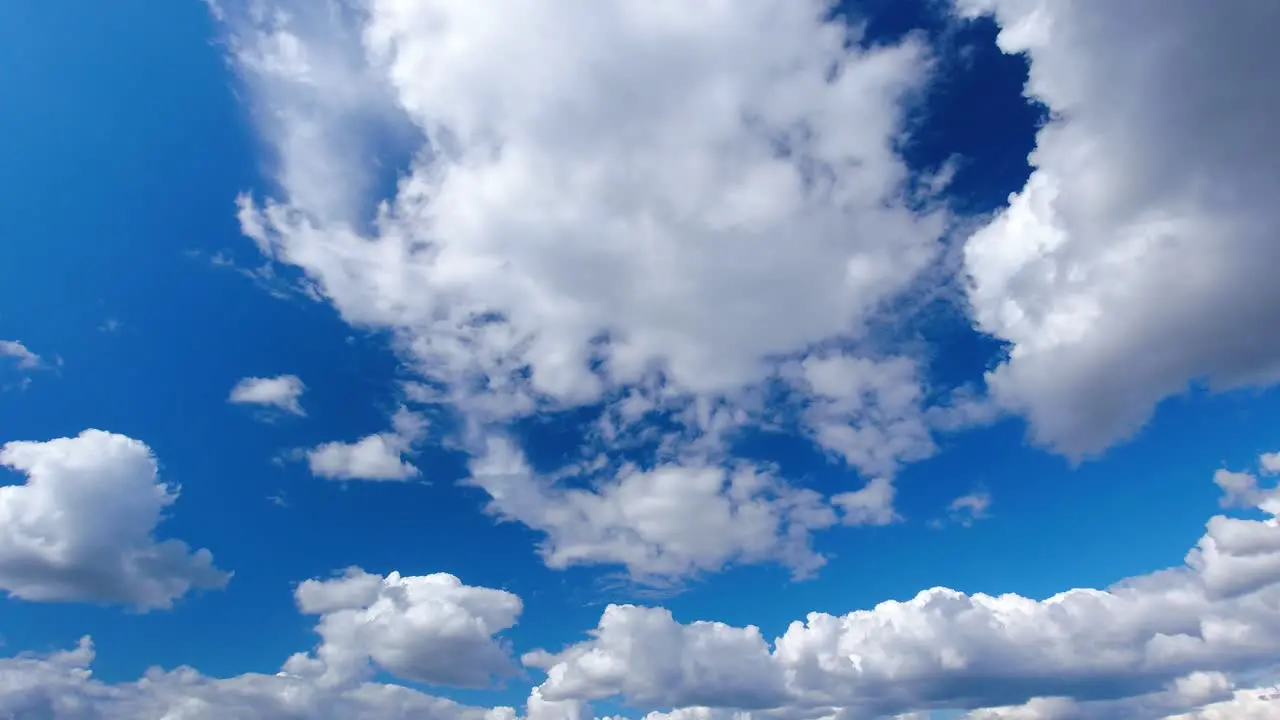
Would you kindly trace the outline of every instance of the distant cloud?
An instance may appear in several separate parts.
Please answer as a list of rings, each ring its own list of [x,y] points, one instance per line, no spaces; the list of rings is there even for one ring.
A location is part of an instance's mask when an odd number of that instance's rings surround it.
[[[545,535],[538,549],[545,563],[553,569],[592,564],[623,565],[632,581],[665,588],[685,578],[722,570],[729,565],[773,561],[789,568],[796,577],[809,576],[827,562],[812,546],[811,531],[836,525],[838,516],[819,492],[792,487],[771,474],[759,472],[747,465],[731,468],[670,463],[647,469],[624,467],[611,478],[592,487],[566,488],[538,476],[514,441],[491,437],[487,451],[472,461],[467,484],[485,490],[492,499],[485,509],[495,517],[519,522]]]
[[[1280,473],[1280,452],[1274,452],[1272,453],[1266,453],[1260,456],[1260,465],[1264,473],[1271,474],[1275,474]]]
[[[391,431],[366,436],[355,442],[327,442],[304,452],[311,472],[318,477],[337,480],[401,481],[420,475],[418,468],[404,460],[404,455],[412,450],[413,445],[425,436],[426,422],[422,416],[401,407],[393,417]]]
[[[958,497],[948,505],[948,513],[951,521],[965,527],[973,525],[976,521],[988,518],[992,500],[990,493],[985,490],[978,490],[971,493]]]
[[[77,601],[131,605],[141,610],[166,608],[191,589],[217,589],[224,586],[231,575],[214,567],[209,550],[191,551],[185,543],[175,539],[157,540],[153,534],[165,511],[178,499],[176,491],[158,481],[156,461],[147,445],[128,437],[98,430],[87,430],[75,437],[39,442],[10,442],[0,447],[0,465],[27,475],[24,484],[0,487],[0,588],[14,597],[34,601]]]
[[[247,377],[240,380],[231,390],[228,401],[235,404],[242,404],[273,408],[283,412],[299,416],[305,416],[305,412],[300,404],[299,399],[306,389],[304,383],[295,375],[281,375],[272,378]]]
[[[884,477],[874,478],[860,490],[836,494],[831,498],[831,502],[845,511],[842,520],[845,525],[883,526],[897,522],[902,519],[894,509],[893,503],[896,491],[889,479]]]
[[[303,278],[354,327],[392,333],[411,376],[407,400],[446,404],[468,431],[447,440],[479,465],[497,444],[521,458],[530,453],[504,425],[553,411],[604,404],[603,417],[565,467],[469,478],[490,495],[490,511],[549,534],[547,561],[708,571],[730,562],[772,562],[813,570],[810,531],[838,522],[830,502],[759,463],[736,462],[730,440],[736,432],[779,423],[866,476],[890,479],[901,465],[935,452],[926,401],[919,359],[864,345],[870,326],[940,258],[951,219],[943,203],[917,203],[903,190],[913,172],[898,151],[909,108],[927,84],[932,55],[922,35],[864,44],[861,29],[811,2],[684,3],[670,15],[625,0],[507,7],[500,23],[464,3],[315,3],[279,0],[254,6],[224,2],[219,17],[261,136],[272,148],[278,193],[237,199],[241,231],[282,276]],[[680,545],[692,539],[626,515],[587,520],[558,514],[576,503],[611,508],[645,489],[688,493],[717,512],[742,513],[763,528],[759,540],[703,533],[713,547],[704,552]],[[322,476],[400,479],[412,472],[397,433],[378,433],[352,443],[330,443],[309,452],[313,471]],[[578,457],[610,456],[639,437],[652,473],[578,462]],[[388,145],[412,159],[396,187],[380,198],[379,156]],[[760,393],[782,385],[794,412],[781,419],[759,410]],[[619,77],[636,92],[618,95]],[[670,431],[655,439],[658,418]],[[578,529],[591,538],[576,548]]]
[[[27,348],[22,342],[10,340],[0,340],[0,357],[7,357],[13,359],[19,369],[35,369],[41,367],[42,363],[41,357]]]

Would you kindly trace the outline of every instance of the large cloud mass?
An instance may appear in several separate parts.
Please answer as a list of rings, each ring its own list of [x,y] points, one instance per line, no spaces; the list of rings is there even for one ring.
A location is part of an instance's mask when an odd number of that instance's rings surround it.
[[[921,84],[925,50],[917,41],[861,50],[856,30],[826,18],[826,2],[779,0],[750,3],[653,4],[625,2],[505,3],[501,14],[465,1],[403,2],[368,2],[361,47],[336,48],[333,34],[299,35],[301,22],[242,32],[241,61],[263,103],[297,109],[337,80],[316,59],[346,55],[387,87],[388,101],[423,133],[426,142],[369,236],[339,221],[285,181],[287,204],[244,202],[245,229],[273,256],[304,268],[351,321],[408,330],[420,361],[456,372],[483,371],[495,388],[517,381],[513,370],[530,368],[530,390],[565,402],[598,398],[603,380],[631,382],[660,367],[678,387],[701,391],[730,390],[762,376],[765,359],[835,336],[855,336],[876,305],[902,288],[935,255],[942,217],[918,215],[905,208],[906,169],[894,152],[902,98]],[[322,107],[308,106],[312,125],[333,119]],[[296,143],[277,147],[286,166],[295,159]],[[273,130],[301,142],[300,129],[287,124]],[[304,150],[311,155],[329,152],[319,143]]]
[[[998,44],[1008,53],[1026,53],[1031,63],[1027,93],[1046,106],[1052,117],[1038,134],[1033,174],[1005,211],[969,241],[965,253],[973,310],[981,328],[1012,343],[1011,359],[988,377],[992,392],[1007,406],[1028,414],[1038,440],[1070,454],[1090,454],[1138,430],[1159,400],[1185,390],[1189,381],[1206,380],[1220,387],[1274,383],[1280,376],[1280,337],[1269,330],[1280,325],[1280,288],[1272,270],[1280,261],[1280,218],[1274,199],[1280,191],[1280,149],[1272,122],[1280,110],[1280,88],[1269,69],[1280,65],[1280,3],[1245,0],[1170,3],[1163,0],[964,0],[960,5],[974,12],[992,12],[1002,28]]]
[[[1024,414],[1037,441],[1075,457],[1097,452],[1138,429],[1159,401],[1202,379],[1221,387],[1272,384],[1280,375],[1280,286],[1271,280],[1280,257],[1280,163],[1270,124],[1280,111],[1280,88],[1263,68],[1280,66],[1280,4],[1258,1],[956,0],[960,14],[994,17],[1001,50],[1028,58],[1027,95],[1047,108],[1024,187],[964,240],[961,257],[968,307],[979,330],[1008,343],[1009,356],[985,377],[989,396],[929,387],[923,359],[893,334],[872,332],[921,284],[947,275],[953,217],[925,189],[945,182],[912,174],[899,154],[907,111],[928,80],[933,60],[922,36],[871,44],[824,1],[507,0],[500,12],[473,0],[249,0],[215,5],[261,133],[274,150],[274,192],[237,199],[240,227],[269,261],[292,268],[351,324],[389,331],[414,375],[389,431],[297,452],[317,477],[401,481],[421,474],[411,460],[431,418],[441,442],[468,455],[466,485],[485,492],[489,514],[536,530],[547,566],[616,565],[636,580],[665,586],[741,563],[778,563],[802,578],[825,564],[812,536],[834,525],[886,525],[904,520],[894,507],[897,468],[935,452],[934,435],[1008,411]],[[522,665],[545,674],[523,708],[527,720],[589,720],[602,705],[626,704],[651,720],[848,720],[962,710],[970,720],[1274,717],[1280,701],[1250,687],[1275,677],[1280,649],[1280,492],[1257,479],[1280,468],[1280,455],[1267,454],[1256,472],[1217,472],[1223,507],[1181,565],[1095,589],[1073,589],[1045,599],[933,589],[842,615],[813,612],[770,641],[758,627],[682,621],[663,607],[611,604],[583,641],[523,654]],[[296,587],[298,610],[316,617],[317,646],[286,659],[279,674],[213,679],[187,667],[115,685],[91,677],[91,642],[59,654],[0,659],[0,714],[45,718],[445,718],[515,720],[515,708],[471,708],[381,679],[474,689],[519,674],[503,634],[517,622],[523,603],[508,591],[467,586],[451,575],[376,575],[355,569]],[[0,462],[27,475],[25,485],[0,488],[0,588],[21,599],[104,601],[163,608],[191,589],[226,583],[207,553],[153,535],[175,492],[159,484],[149,448],[128,438],[90,430],[77,438],[4,445]],[[863,480],[826,496],[737,451],[744,432],[792,432]],[[551,411],[580,430],[563,454],[524,439],[521,423]],[[300,413],[301,384],[280,378],[240,387],[239,400]],[[981,490],[952,502],[952,518],[961,524],[983,517],[992,499]],[[25,348],[10,342],[0,352],[29,365]],[[404,160],[393,187],[380,161]]]
[[[223,587],[230,575],[214,567],[209,550],[192,551],[184,542],[175,539],[157,540],[153,534],[165,510],[178,498],[175,490],[158,481],[157,463],[148,445],[125,436],[88,429],[74,438],[60,438],[44,442],[12,441],[0,447],[0,465],[26,475],[26,483],[0,488],[0,588],[14,597],[38,601],[84,601],[130,605],[140,609],[166,608],[191,589]]]

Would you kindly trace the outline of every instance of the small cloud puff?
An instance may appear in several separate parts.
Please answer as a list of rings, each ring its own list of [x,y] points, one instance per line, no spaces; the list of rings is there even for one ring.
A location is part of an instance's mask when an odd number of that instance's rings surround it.
[[[299,399],[306,389],[305,384],[295,375],[281,375],[272,378],[247,377],[240,380],[231,391],[228,401],[234,404],[254,405],[274,409],[297,416],[307,415],[300,404]]]

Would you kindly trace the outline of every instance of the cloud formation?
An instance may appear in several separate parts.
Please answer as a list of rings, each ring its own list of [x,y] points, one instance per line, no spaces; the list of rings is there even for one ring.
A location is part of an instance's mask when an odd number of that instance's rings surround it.
[[[525,664],[547,671],[539,692],[544,699],[589,701],[619,696],[641,708],[704,706],[723,709],[787,711],[781,716],[859,718],[950,707],[989,708],[974,718],[1159,717],[1229,698],[1231,673],[1268,669],[1280,648],[1280,489],[1258,487],[1255,479],[1250,489],[1264,520],[1214,516],[1183,566],[1124,580],[1106,589],[1074,589],[1040,601],[1012,594],[993,596],[933,587],[906,601],[889,601],[841,616],[812,612],[770,644],[755,627],[738,628],[712,622],[680,623],[666,609],[625,605],[609,606],[589,639],[554,653],[527,653]]]
[[[301,611],[320,616],[316,630],[323,640],[314,653],[300,653],[290,658],[276,675],[247,674],[225,679],[210,678],[187,666],[170,671],[154,668],[134,683],[107,684],[92,678],[93,645],[86,636],[75,649],[44,656],[25,655],[0,660],[0,717],[82,720],[131,720],[162,717],[189,720],[297,720],[516,720],[511,708],[485,709],[469,707],[402,686],[370,681],[378,669],[427,684],[483,685],[491,673],[505,673],[511,666],[509,655],[492,635],[513,625],[522,608],[518,598],[502,591],[466,586],[451,575],[405,576],[393,572],[384,577],[353,569],[335,579],[305,581],[295,593]]]
[[[689,576],[718,571],[731,564],[775,560],[803,578],[826,562],[811,546],[811,531],[835,525],[838,516],[817,492],[791,487],[748,466],[727,470],[717,466],[664,465],[648,470],[625,466],[607,483],[594,488],[564,488],[534,474],[521,452],[509,441],[493,438],[486,453],[472,463],[470,482],[490,494],[489,512],[503,519],[515,520],[546,534],[538,550],[552,569],[592,563],[621,564],[636,581],[664,583]]]
[[[509,3],[500,19],[462,0],[315,4],[278,0],[254,10],[220,7],[233,59],[276,158],[279,197],[239,199],[241,229],[271,261],[300,268],[310,286],[354,325],[392,330],[403,358],[463,419],[457,445],[479,460],[496,442],[510,443],[509,423],[545,411],[598,406],[602,423],[586,433],[579,456],[593,457],[615,442],[632,443],[639,470],[624,477],[616,463],[505,474],[503,496],[490,496],[493,513],[549,533],[543,556],[553,563],[621,563],[634,574],[677,567],[696,573],[736,560],[816,568],[807,533],[830,524],[821,501],[773,479],[760,516],[770,529],[762,541],[692,552],[677,535],[639,530],[625,519],[621,541],[580,528],[568,541],[574,502],[612,503],[606,495],[583,495],[565,481],[640,491],[640,478],[773,475],[733,458],[732,440],[740,431],[777,425],[760,400],[775,390],[791,395],[795,416],[781,421],[839,461],[886,483],[900,465],[934,452],[919,370],[913,359],[877,349],[867,328],[941,256],[950,215],[911,190],[912,178],[897,149],[904,113],[926,82],[930,53],[919,37],[873,44],[820,0],[774,0],[737,6],[709,3],[663,8],[630,2]],[[352,444],[327,444],[311,451],[313,471],[322,476],[402,478],[411,473],[392,437],[381,433]],[[390,197],[371,197],[373,167],[362,144],[392,129],[412,158]],[[707,501],[731,514],[756,494],[707,479]],[[466,482],[490,491],[492,480],[476,476]],[[670,426],[653,443],[655,421]]]
[[[40,356],[31,351],[22,342],[10,340],[0,340],[0,357],[10,357],[19,369],[35,369],[41,366],[42,362]]]
[[[401,407],[392,418],[391,431],[368,435],[353,443],[327,442],[305,451],[305,455],[310,471],[317,477],[336,480],[402,481],[421,475],[421,470],[403,458],[425,436],[427,425],[422,416]]]
[[[243,404],[271,408],[286,413],[298,416],[305,416],[305,412],[301,406],[299,399],[306,389],[305,384],[295,375],[281,375],[272,378],[248,377],[239,380],[231,390],[228,401],[235,404]]]
[[[455,687],[484,687],[494,678],[510,675],[515,667],[509,652],[494,636],[514,625],[523,608],[519,597],[505,591],[467,586],[448,573],[406,578],[395,571],[384,577],[352,568],[336,579],[304,581],[294,592],[301,612],[321,616],[315,630],[323,640],[315,652],[292,656],[284,666],[285,672],[303,677],[314,677],[323,685],[341,685],[356,677],[369,678],[375,669],[382,669],[408,681]]]
[[[1280,112],[1280,87],[1264,69],[1280,63],[1275,31],[1280,24],[1280,4],[1239,0],[1223,2],[988,0],[959,0],[967,12],[992,14],[1002,28],[997,42],[1006,53],[1025,53],[1031,65],[1026,92],[1050,112],[1030,159],[1035,170],[1004,211],[970,238],[964,251],[971,307],[981,329],[1013,344],[1008,361],[987,376],[991,392],[1007,408],[1026,414],[1037,441],[1071,455],[1090,455],[1136,432],[1159,401],[1202,381],[1218,388],[1273,384],[1280,376],[1280,338],[1268,329],[1280,325],[1280,288],[1270,270],[1280,262],[1280,216],[1273,201],[1280,189],[1280,166],[1271,159],[1280,152],[1271,120]]]
[[[1270,717],[1280,693],[1239,682],[1280,670],[1273,665],[1280,648],[1280,488],[1252,488],[1264,520],[1214,516],[1182,566],[1127,579],[1103,590],[1073,589],[1040,601],[1011,594],[994,596],[933,587],[906,601],[890,601],[840,616],[813,612],[770,643],[755,626],[736,627],[716,622],[680,622],[664,607],[609,605],[587,639],[553,652],[535,650],[520,657],[523,665],[546,672],[546,679],[529,694],[526,720],[592,720],[591,702],[621,699],[653,720],[851,720],[880,717],[925,718],[931,709],[970,708],[968,720],[1098,720],[1121,717],[1215,720]],[[429,685],[478,687],[514,673],[511,651],[501,636],[521,616],[522,601],[507,591],[468,586],[452,575],[381,576],[352,567],[337,577],[302,582],[294,591],[299,611],[317,617],[318,647],[289,657],[279,674],[213,679],[189,668],[151,671],[138,683],[102,684],[87,671],[93,653],[87,637],[75,651],[0,659],[0,712],[111,720],[179,713],[189,718],[460,718],[516,720],[514,708],[468,708],[405,687],[372,682],[378,672]]]
[[[177,490],[159,482],[156,461],[149,447],[138,440],[98,430],[87,430],[73,438],[60,438],[43,442],[12,441],[0,447],[0,465],[26,475],[24,484],[0,487],[0,587],[12,597],[36,601],[79,601],[130,605],[141,610],[165,608],[192,589],[222,589],[231,575],[216,568],[208,549],[192,551],[184,542],[174,539],[157,540],[154,533],[165,509],[177,501]]]

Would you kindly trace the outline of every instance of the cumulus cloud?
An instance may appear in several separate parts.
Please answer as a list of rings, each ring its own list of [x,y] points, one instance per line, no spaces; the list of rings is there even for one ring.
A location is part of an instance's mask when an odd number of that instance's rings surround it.
[[[184,542],[174,539],[157,540],[154,533],[164,511],[177,500],[177,490],[158,481],[157,463],[149,447],[138,440],[98,430],[87,430],[75,437],[38,442],[16,441],[0,446],[0,465],[26,475],[24,484],[0,487],[0,587],[11,596],[31,601],[78,601],[125,604],[141,610],[170,607],[175,600],[193,589],[223,588],[231,575],[214,567],[208,549],[192,551]]]
[[[1074,456],[1092,454],[1137,431],[1160,399],[1185,391],[1189,382],[1205,381],[1218,388],[1271,384],[1280,378],[1280,338],[1269,329],[1280,325],[1280,287],[1271,271],[1280,261],[1280,216],[1273,201],[1280,189],[1279,149],[1271,120],[1280,110],[1280,87],[1265,69],[1280,64],[1280,46],[1273,40],[1280,23],[1280,4],[1242,0],[1221,2],[990,0],[959,0],[966,13],[991,13],[1002,28],[997,42],[1006,53],[1025,53],[1031,65],[1026,92],[1050,112],[1030,159],[1035,171],[1003,212],[969,239],[964,254],[973,314],[981,329],[1011,343],[1008,361],[987,376],[991,392],[1005,407],[1026,413],[1038,441]]]
[[[316,629],[323,640],[314,653],[295,654],[276,675],[249,674],[223,679],[208,677],[187,666],[170,671],[153,668],[141,680],[111,685],[92,678],[90,667],[94,654],[90,638],[84,638],[76,649],[45,656],[22,655],[0,660],[0,717],[129,720],[144,718],[279,720],[305,718],[312,720],[516,720],[513,708],[471,708],[403,686],[370,681],[376,669],[428,684],[476,685],[485,683],[491,674],[509,671],[511,659],[492,635],[513,625],[521,609],[520,599],[503,591],[467,586],[451,575],[405,576],[393,572],[384,577],[352,569],[340,578],[302,582],[296,592],[300,610],[321,616]]]
[[[843,510],[843,522],[847,525],[862,525],[881,526],[891,524],[902,519],[893,508],[893,501],[896,491],[888,478],[878,477],[871,480],[865,487],[857,491],[835,494],[830,501]]]
[[[917,460],[932,454],[934,446],[922,406],[922,393],[915,362],[904,357],[879,360],[841,355],[813,355],[798,363],[798,368],[784,368],[784,372],[804,386],[808,400],[803,419],[818,445],[841,456],[849,465],[869,474],[891,474],[905,461]]]
[[[372,434],[352,443],[327,442],[304,452],[311,472],[318,477],[336,480],[400,481],[419,476],[421,470],[403,458],[426,435],[426,419],[402,406],[393,417],[391,431]]]
[[[270,378],[248,377],[239,380],[231,390],[228,401],[235,404],[244,404],[270,408],[294,415],[302,416],[306,414],[300,404],[299,399],[306,389],[304,383],[295,375],[282,375]]]
[[[502,519],[518,521],[546,535],[538,548],[549,567],[558,568],[590,563],[622,564],[636,581],[661,583],[696,574],[720,570],[728,564],[774,560],[790,567],[797,576],[808,575],[826,562],[811,546],[811,531],[836,523],[836,512],[815,491],[794,488],[750,466],[728,469],[718,466],[665,465],[646,470],[631,466],[621,468],[612,479],[595,487],[566,488],[534,473],[521,451],[510,441],[491,437],[487,451],[472,462],[470,481],[490,495],[488,511]]]
[[[626,443],[660,420],[673,426],[636,473],[622,477],[610,466],[585,479],[576,464],[490,498],[495,514],[549,533],[544,558],[704,570],[732,558],[813,566],[806,536],[830,511],[797,522],[792,490],[775,481],[759,503],[727,449],[734,432],[772,422],[757,406],[766,388],[783,384],[805,409],[796,430],[868,477],[889,477],[899,465],[933,452],[917,366],[909,358],[870,352],[869,323],[939,258],[950,218],[912,197],[910,173],[897,152],[904,113],[926,81],[930,57],[920,37],[873,45],[821,0],[767,0],[742,6],[711,3],[660,5],[622,1],[512,2],[497,16],[465,0],[306,3],[277,0],[250,12],[221,8],[230,48],[277,162],[278,198],[239,198],[241,228],[274,263],[291,265],[352,324],[392,330],[400,352],[437,398],[461,412],[462,448],[479,459],[514,420],[547,410],[600,406],[610,433]],[[590,498],[561,481],[569,477],[631,492],[673,484],[675,473],[686,475],[724,514],[762,503],[762,524],[790,533],[779,551],[776,529],[743,548],[716,547],[693,554],[682,535],[628,528],[616,542],[587,529],[567,539],[576,502]],[[410,160],[392,194],[372,197],[370,146],[394,126]],[[379,435],[360,442],[361,453],[384,460],[388,476],[406,472]],[[324,456],[339,468],[356,447],[334,444]],[[475,476],[469,482],[488,491],[494,483]]]
[[[337,579],[303,581],[295,592],[300,611],[321,616],[316,629],[323,641],[313,653],[295,655],[283,666],[287,673],[314,678],[326,685],[339,685],[354,677],[368,676],[375,667],[404,679],[434,685],[477,687],[487,686],[492,678],[511,674],[514,667],[509,652],[494,636],[512,627],[523,609],[519,597],[504,591],[464,585],[456,576],[444,574],[405,578],[395,571],[384,577],[353,568]]]
[[[1209,704],[1192,712],[1168,717],[1164,720],[1269,720],[1280,714],[1280,694],[1273,688],[1249,688],[1235,691],[1229,699]]]
[[[1040,601],[1016,595],[967,594],[944,588],[927,589],[908,601],[892,601],[841,616],[813,612],[770,644],[755,627],[737,628],[710,622],[682,624],[661,608],[610,606],[589,639],[555,653],[527,653],[524,663],[547,671],[540,695],[547,700],[591,700],[619,696],[643,708],[697,707],[765,711],[760,717],[869,717],[952,707],[984,708],[974,718],[1158,717],[1226,699],[1234,673],[1267,669],[1280,649],[1280,522],[1274,487],[1255,495],[1265,520],[1214,516],[1183,566],[1128,579],[1102,590],[1074,589]]]
[[[989,517],[989,513],[992,502],[992,498],[989,492],[985,490],[978,490],[955,498],[948,506],[948,520],[968,528],[976,522]]]
[[[11,358],[19,369],[34,369],[40,367],[42,363],[40,356],[31,351],[21,342],[10,340],[0,340],[0,357]]]
[[[244,203],[244,229],[273,256],[306,269],[349,320],[411,330],[421,359],[479,367],[509,383],[511,370],[529,367],[533,391],[564,401],[585,401],[600,395],[600,374],[589,371],[593,354],[604,354],[606,378],[635,381],[659,363],[674,383],[695,390],[728,390],[763,375],[765,358],[835,336],[854,335],[878,303],[902,288],[936,253],[943,217],[919,217],[905,207],[905,167],[893,152],[903,97],[921,85],[926,51],[915,39],[867,50],[858,45],[858,30],[827,18],[826,2],[763,2],[743,9],[709,4],[658,9],[625,2],[573,2],[549,11],[539,3],[517,2],[496,18],[468,2],[369,3],[361,46],[351,46],[392,90],[391,103],[431,141],[376,222],[375,237],[361,237],[349,226],[314,223],[319,211],[285,184],[290,205]],[[278,82],[321,92],[330,75],[310,60],[335,54],[332,35],[299,36],[284,51],[261,42],[279,61],[244,65],[265,102],[279,99]],[[305,152],[325,156],[330,147],[318,142]],[[317,109],[308,121],[321,124],[331,116]]]
[[[972,708],[970,720],[1041,720],[1171,716],[1180,720],[1267,717],[1278,694],[1237,686],[1236,680],[1271,671],[1280,643],[1280,541],[1280,521],[1271,509],[1277,489],[1258,490],[1264,519],[1213,518],[1183,566],[1125,580],[1104,590],[1074,589],[1041,601],[1014,595],[989,596],[933,587],[912,598],[842,615],[811,613],[771,643],[753,626],[737,627],[715,622],[680,623],[666,608],[609,605],[587,639],[554,652],[525,652],[522,664],[545,671],[546,679],[529,694],[526,720],[589,720],[592,702],[620,698],[653,720],[848,720],[886,716],[921,717],[934,708]],[[0,660],[0,713],[73,718],[185,717],[308,718],[461,718],[516,720],[514,708],[467,708],[405,687],[372,682],[379,673],[431,685],[482,686],[513,672],[510,651],[501,636],[521,615],[520,599],[505,591],[467,586],[453,575],[383,576],[353,568],[334,578],[304,581],[294,590],[298,608],[317,619],[318,646],[288,658],[279,674],[213,679],[189,668],[151,671],[137,683],[107,684],[91,679],[89,640],[69,652]]]
[[[1280,452],[1264,453],[1260,459],[1260,464],[1264,473],[1271,474],[1275,474],[1280,473]]]
[[[1038,697],[1019,705],[980,709],[967,715],[965,720],[1066,720],[1080,716],[1080,706],[1068,697]]]

